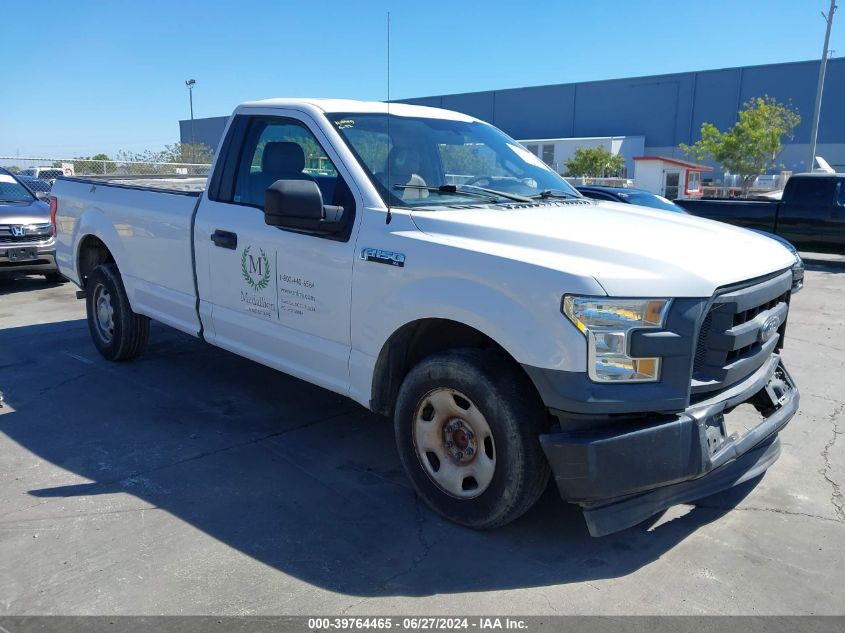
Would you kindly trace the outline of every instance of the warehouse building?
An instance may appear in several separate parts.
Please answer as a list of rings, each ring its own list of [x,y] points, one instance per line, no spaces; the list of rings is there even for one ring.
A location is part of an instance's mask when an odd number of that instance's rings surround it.
[[[701,124],[708,121],[723,131],[732,126],[742,103],[754,97],[768,95],[797,108],[802,118],[792,140],[787,140],[779,160],[787,171],[806,171],[809,138],[819,67],[819,60],[640,77],[412,98],[402,102],[456,110],[492,123],[515,138],[532,144],[547,139],[630,137],[638,146],[642,136],[642,155],[684,159],[679,143],[693,144],[698,138]],[[840,172],[845,170],[845,59],[841,57],[829,60],[818,135],[817,153]],[[194,139],[216,148],[228,117],[194,120]],[[191,138],[190,121],[180,121],[181,140],[188,143]]]

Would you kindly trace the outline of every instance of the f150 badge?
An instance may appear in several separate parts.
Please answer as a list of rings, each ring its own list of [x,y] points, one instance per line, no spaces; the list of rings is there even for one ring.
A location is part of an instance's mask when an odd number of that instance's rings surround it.
[[[384,264],[388,264],[393,266],[404,267],[405,259],[405,254],[373,248],[364,248],[361,253],[360,257],[362,260]]]

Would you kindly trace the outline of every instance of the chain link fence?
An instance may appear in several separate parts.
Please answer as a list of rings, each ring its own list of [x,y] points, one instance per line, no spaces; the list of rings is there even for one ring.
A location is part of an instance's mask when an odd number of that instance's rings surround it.
[[[206,177],[210,174],[211,163],[167,162],[127,160],[102,160],[95,158],[16,157],[12,156],[0,156],[0,166],[27,179],[34,179],[51,183],[60,176],[123,178],[149,178],[182,176]]]

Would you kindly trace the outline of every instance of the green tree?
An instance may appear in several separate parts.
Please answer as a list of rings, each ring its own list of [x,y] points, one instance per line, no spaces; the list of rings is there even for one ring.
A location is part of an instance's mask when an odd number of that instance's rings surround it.
[[[597,147],[582,147],[576,148],[573,157],[565,161],[566,175],[574,177],[595,177],[616,176],[620,174],[625,162],[623,156],[613,154],[603,146]]]
[[[202,164],[209,164],[213,161],[214,150],[210,146],[200,143],[191,144],[189,143],[173,143],[175,144],[165,146],[163,153],[167,159],[159,162],[189,163]]]
[[[213,158],[213,149],[204,144],[175,143],[166,146],[160,151],[145,150],[141,152],[133,152],[122,150],[117,152],[115,160],[117,164],[115,168],[118,172],[139,175],[158,175],[175,173],[173,163],[210,165]],[[191,167],[186,169],[191,175],[207,175],[208,167]],[[183,171],[179,173],[187,173]]]
[[[680,149],[688,155],[699,161],[711,159],[718,163],[727,173],[741,175],[744,193],[756,177],[776,167],[783,167],[775,162],[781,151],[783,137],[792,139],[794,129],[801,121],[798,110],[787,104],[783,104],[766,95],[750,99],[744,103],[734,126],[725,132],[720,132],[713,124],[706,122],[701,125],[701,138],[692,146],[681,144]]]

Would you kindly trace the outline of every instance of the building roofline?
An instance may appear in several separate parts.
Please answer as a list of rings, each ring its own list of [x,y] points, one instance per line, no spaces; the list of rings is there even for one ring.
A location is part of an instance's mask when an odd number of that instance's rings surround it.
[[[557,137],[541,138],[517,139],[521,142],[545,142],[568,141],[608,140],[625,139],[635,139],[640,138],[645,139],[645,135],[639,134],[635,135],[613,135],[601,136],[579,137]]]
[[[820,59],[810,59],[775,63],[690,70],[650,75],[622,76],[603,79],[568,82],[499,88],[494,88],[455,93],[447,93],[413,97],[407,97],[394,100],[401,102],[416,100],[463,96],[479,94],[512,91],[537,88],[546,88],[595,84],[618,81],[655,79],[714,72],[747,70],[768,67],[777,67],[813,63],[818,64]],[[845,57],[833,57],[828,60],[829,64],[833,62],[845,61]]]
[[[712,167],[700,165],[693,163],[673,158],[658,156],[638,156],[633,158],[634,161],[661,161],[676,165],[681,166],[694,171],[699,171],[703,172],[708,171],[713,171]]]

